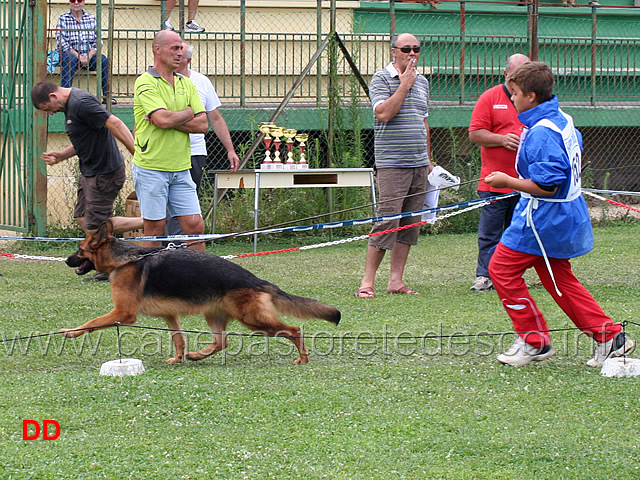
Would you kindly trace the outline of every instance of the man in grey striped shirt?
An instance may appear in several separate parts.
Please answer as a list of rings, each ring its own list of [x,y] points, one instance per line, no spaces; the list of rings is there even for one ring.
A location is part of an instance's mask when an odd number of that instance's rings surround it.
[[[391,45],[392,62],[373,76],[370,87],[370,94],[374,115],[375,161],[379,194],[379,214],[383,216],[419,210],[423,207],[424,193],[427,188],[427,176],[432,168],[431,159],[430,131],[428,121],[429,82],[417,71],[420,49],[420,43],[414,35],[404,32],[393,39]],[[368,247],[365,266],[365,273],[360,286],[355,295],[359,298],[375,298],[374,287],[376,272],[387,250],[391,250],[390,278],[387,285],[387,293],[419,294],[404,284],[402,278],[410,247],[418,243],[419,227],[381,234],[380,232],[421,221],[418,216],[380,222],[374,225]]]

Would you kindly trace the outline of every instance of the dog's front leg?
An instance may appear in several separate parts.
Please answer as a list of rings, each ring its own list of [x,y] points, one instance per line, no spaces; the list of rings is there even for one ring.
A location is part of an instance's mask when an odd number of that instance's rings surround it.
[[[185,358],[185,353],[186,343],[185,338],[181,330],[180,322],[177,316],[166,316],[164,317],[168,327],[171,331],[172,338],[175,348],[175,357],[167,359],[166,362],[170,364],[183,363]]]
[[[64,337],[71,338],[77,337],[87,332],[91,332],[96,330],[115,326],[116,324],[127,325],[133,325],[137,320],[135,312],[126,311],[114,309],[114,310],[107,314],[89,321],[84,324],[79,326],[74,329],[61,329],[60,331]]]

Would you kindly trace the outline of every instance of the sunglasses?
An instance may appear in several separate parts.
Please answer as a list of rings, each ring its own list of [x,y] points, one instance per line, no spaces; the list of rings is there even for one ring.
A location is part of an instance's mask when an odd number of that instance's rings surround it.
[[[421,47],[419,46],[414,46],[412,47],[408,46],[404,46],[402,47],[395,47],[398,48],[401,52],[406,53],[410,53],[412,49],[414,53],[419,53],[421,49]]]
[[[70,3],[82,3],[85,1],[83,0],[69,0]]]

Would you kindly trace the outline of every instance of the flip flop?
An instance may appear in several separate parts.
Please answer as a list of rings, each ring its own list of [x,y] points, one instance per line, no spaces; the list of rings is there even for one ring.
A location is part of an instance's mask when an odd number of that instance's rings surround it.
[[[353,295],[357,298],[362,298],[366,299],[375,298],[375,294],[372,288],[368,287],[365,287],[358,289],[358,291]]]
[[[411,289],[405,285],[404,285],[398,289],[394,290],[391,290],[387,289],[388,294],[405,294],[416,295],[420,295],[420,293]]]

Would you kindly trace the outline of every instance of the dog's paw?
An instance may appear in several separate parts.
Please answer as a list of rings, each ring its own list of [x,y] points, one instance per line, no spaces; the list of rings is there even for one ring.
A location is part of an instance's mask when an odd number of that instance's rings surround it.
[[[185,354],[186,359],[187,359],[191,361],[197,361],[207,357],[206,356],[201,354],[198,352],[189,352]]]
[[[75,338],[81,335],[82,335],[83,331],[79,331],[72,329],[61,329],[60,332],[63,337],[70,338]]]
[[[307,364],[309,360],[309,359],[308,355],[301,355],[298,359],[294,361],[294,364],[298,365]]]
[[[184,363],[184,358],[176,357],[172,358],[170,358],[166,360],[166,363],[171,364],[179,364]]]

